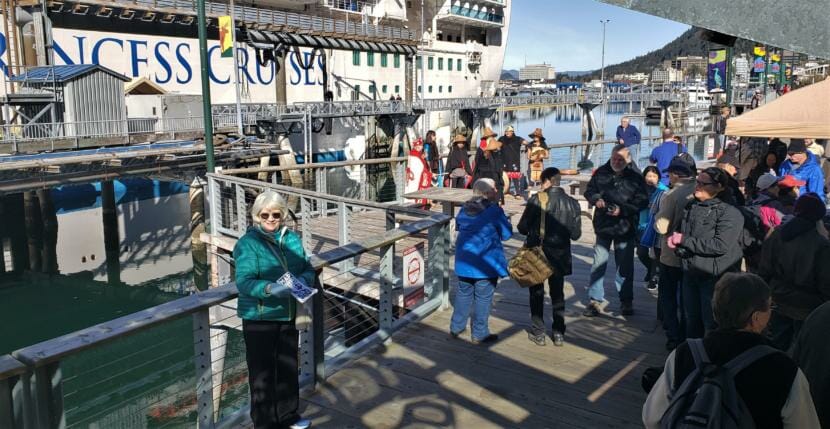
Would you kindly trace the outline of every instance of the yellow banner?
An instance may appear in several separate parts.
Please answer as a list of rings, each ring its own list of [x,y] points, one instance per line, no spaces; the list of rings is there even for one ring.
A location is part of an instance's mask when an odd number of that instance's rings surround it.
[[[765,56],[766,54],[766,50],[764,46],[755,46],[754,49],[754,55],[757,56]]]
[[[230,16],[220,16],[218,19],[220,48],[221,52],[221,57],[232,57],[233,54],[232,49],[233,46],[232,39],[233,24]]]

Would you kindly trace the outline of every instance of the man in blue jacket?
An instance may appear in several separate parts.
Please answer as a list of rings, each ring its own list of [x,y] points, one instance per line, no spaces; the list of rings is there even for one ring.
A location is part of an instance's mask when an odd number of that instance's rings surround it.
[[[639,145],[641,141],[641,135],[639,131],[635,126],[631,125],[628,117],[623,117],[621,120],[621,125],[617,127],[616,134],[616,138],[619,144],[622,144],[630,150],[636,157],[639,153]],[[632,146],[637,146],[634,148],[630,147]]]
[[[810,192],[817,194],[822,201],[826,204],[826,199],[824,191],[824,175],[816,156],[808,151],[804,139],[792,139],[787,149],[788,159],[781,164],[779,176],[793,175],[796,179],[807,182],[799,188],[799,194],[803,195]]]

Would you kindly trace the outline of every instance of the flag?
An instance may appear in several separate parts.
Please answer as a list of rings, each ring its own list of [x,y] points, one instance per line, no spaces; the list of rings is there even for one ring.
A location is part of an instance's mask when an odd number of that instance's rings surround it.
[[[233,48],[232,38],[233,24],[230,16],[220,16],[218,20],[219,26],[219,37],[221,57],[233,57],[232,47]]]

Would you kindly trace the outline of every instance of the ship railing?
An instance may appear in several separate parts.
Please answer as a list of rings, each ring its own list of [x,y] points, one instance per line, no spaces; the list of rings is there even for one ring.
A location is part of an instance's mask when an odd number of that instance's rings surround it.
[[[334,216],[322,217],[303,210],[285,222],[301,236],[316,276],[317,293],[304,305],[298,305],[299,380],[304,389],[311,389],[345,363],[381,342],[394,341],[394,332],[448,304],[449,272],[449,216],[394,204],[374,203],[226,175],[210,174],[208,180],[212,233],[201,235],[209,244],[216,287],[15,351],[10,355],[0,356],[0,428],[181,426],[186,427],[238,427],[245,424],[249,399],[242,322],[236,315],[237,286],[230,282],[234,264],[231,253],[236,239],[250,226],[249,208],[258,193],[268,190],[281,194],[289,202],[304,208],[321,199],[338,210]],[[422,276],[404,277],[403,261],[414,261]]]

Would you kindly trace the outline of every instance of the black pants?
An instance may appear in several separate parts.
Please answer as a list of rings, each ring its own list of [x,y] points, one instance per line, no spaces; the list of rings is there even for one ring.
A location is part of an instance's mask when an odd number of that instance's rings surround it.
[[[251,397],[251,418],[256,429],[271,429],[284,428],[296,423],[299,418],[298,410],[299,402],[298,358],[298,333],[293,322],[253,321],[243,320],[243,332],[246,348],[246,358],[249,374],[249,385]]]
[[[645,281],[649,281],[657,278],[658,274],[658,262],[650,257],[649,252],[649,248],[638,244],[637,249],[637,256],[643,266],[646,268],[647,272],[645,279]]]
[[[668,340],[677,343],[683,342],[685,336],[685,321],[683,317],[682,304],[682,283],[683,273],[681,268],[667,265],[660,263],[660,279],[658,285],[658,304],[660,308],[661,319]]]
[[[547,280],[549,292],[552,303],[552,327],[553,331],[565,334],[565,325],[564,312],[565,308],[564,291],[564,276],[556,273]],[[544,284],[539,284],[529,288],[529,301],[532,323],[532,332],[536,335],[540,335],[545,333],[544,314]]]

